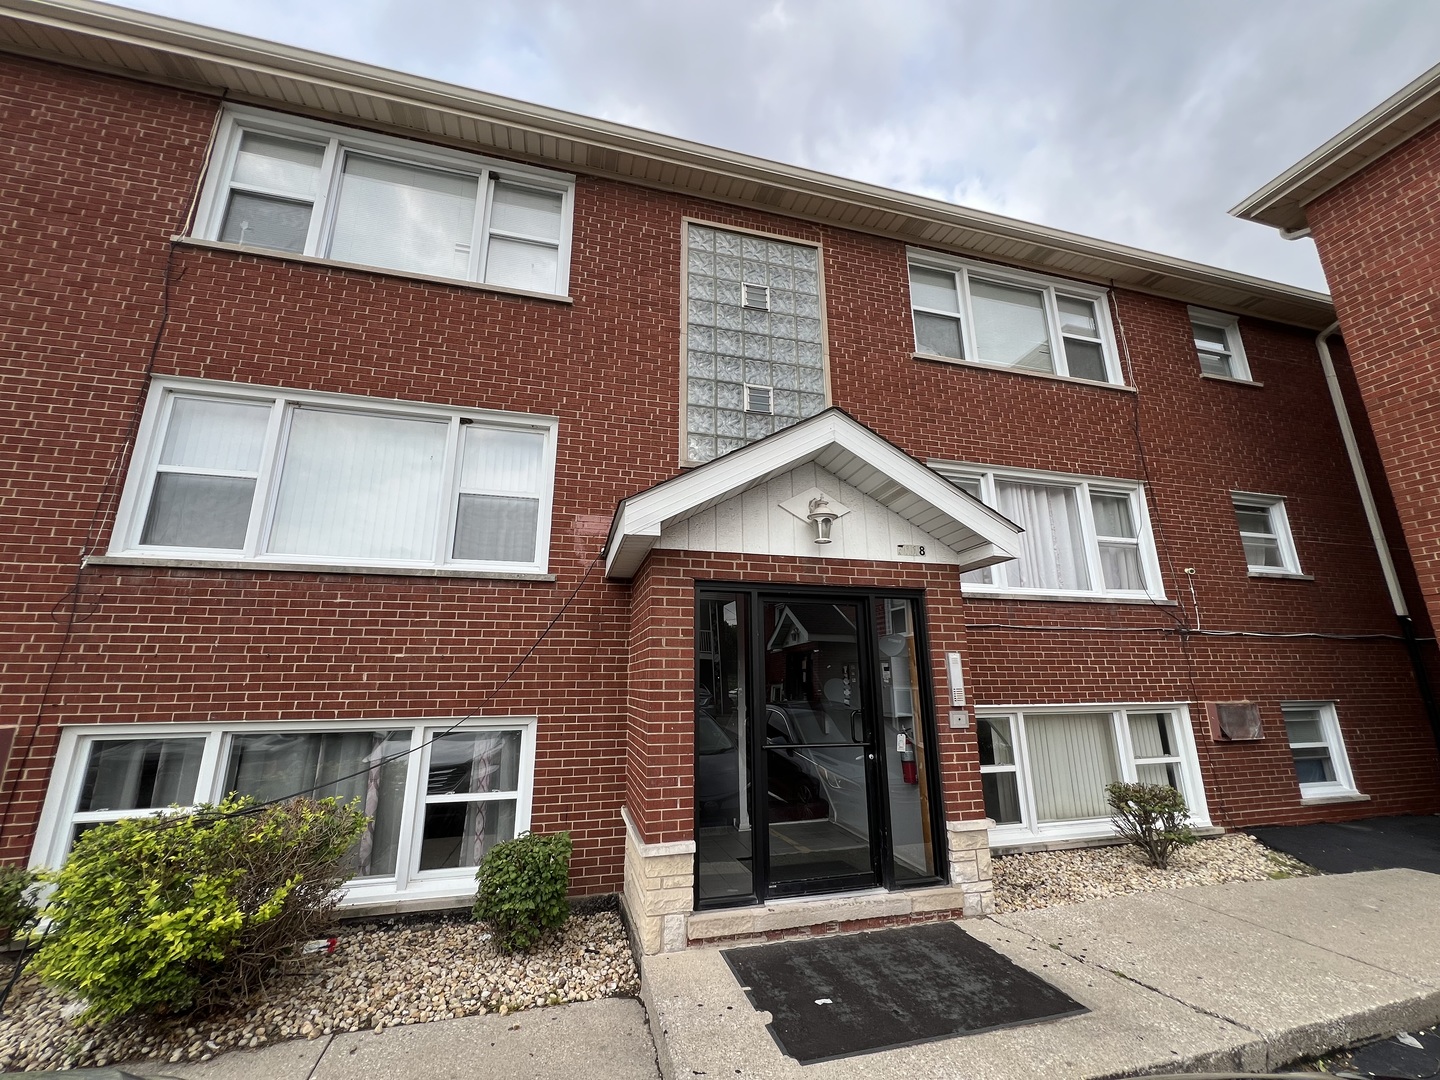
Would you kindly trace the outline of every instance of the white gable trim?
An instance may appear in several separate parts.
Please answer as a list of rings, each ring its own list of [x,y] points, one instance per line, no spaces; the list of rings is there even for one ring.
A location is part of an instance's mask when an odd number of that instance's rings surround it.
[[[605,549],[607,578],[631,580],[667,525],[690,516],[811,461],[952,548],[960,558],[959,570],[973,569],[1017,558],[1020,527],[964,492],[839,409],[834,407],[808,420],[623,500],[616,512]]]

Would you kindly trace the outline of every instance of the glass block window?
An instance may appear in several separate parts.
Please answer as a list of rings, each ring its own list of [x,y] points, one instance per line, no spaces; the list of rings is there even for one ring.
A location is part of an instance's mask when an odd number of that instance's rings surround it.
[[[689,462],[704,463],[821,412],[826,406],[818,257],[817,248],[692,223],[687,225],[688,309],[686,332],[686,449]]]

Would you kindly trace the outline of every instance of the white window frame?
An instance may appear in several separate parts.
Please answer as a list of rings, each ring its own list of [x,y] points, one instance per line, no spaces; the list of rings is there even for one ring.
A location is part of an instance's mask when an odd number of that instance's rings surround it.
[[[476,178],[479,190],[467,277],[453,279],[381,265],[368,265],[364,268],[405,277],[457,281],[529,295],[567,297],[572,246],[575,176],[492,159],[469,153],[249,107],[232,105],[225,108],[195,215],[192,236],[210,242],[233,246],[220,239],[236,157],[245,131],[271,135],[322,145],[324,153],[304,252],[295,253],[257,247],[242,247],[282,257],[316,259],[342,266],[355,265],[328,257],[346,152],[354,151],[404,164],[443,169]],[[557,255],[556,292],[539,293],[509,285],[486,283],[484,263],[488,250],[492,198],[496,180],[561,195],[561,227]]]
[[[1244,347],[1237,316],[1205,309],[1190,307],[1188,311],[1192,329],[1192,337],[1198,360],[1200,352],[1215,352],[1214,347],[1201,342],[1193,333],[1193,327],[1197,324],[1211,329],[1220,330],[1226,338],[1226,354],[1231,370],[1230,375],[1201,371],[1202,377],[1241,382],[1254,382]]]
[[[997,480],[1074,488],[1085,546],[1084,557],[1091,589],[1060,590],[1025,588],[1009,583],[1012,563],[1001,563],[989,568],[991,582],[962,581],[962,593],[1038,599],[1115,599],[1149,602],[1166,599],[1143,483],[1133,481],[1032,470],[997,468],[984,465],[931,460],[928,465],[951,482],[968,481],[979,484],[981,502],[998,513]],[[1112,589],[1105,587],[1100,556],[1100,542],[1091,502],[1091,494],[1127,497],[1137,534],[1135,540],[1146,588],[1139,590]]]
[[[343,887],[341,906],[354,906],[385,901],[473,897],[476,867],[418,871],[423,826],[430,739],[442,733],[485,731],[520,731],[521,755],[517,790],[485,797],[516,800],[515,836],[530,830],[533,795],[538,721],[534,716],[523,717],[367,719],[317,723],[291,721],[218,724],[112,724],[63,727],[30,861],[32,868],[59,868],[68,853],[71,830],[78,820],[107,820],[153,816],[162,811],[149,809],[76,815],[90,744],[99,739],[203,738],[205,743],[196,784],[195,803],[214,803],[222,800],[230,743],[234,736],[277,732],[296,735],[411,729],[411,752],[406,756],[406,796],[400,820],[396,874],[353,879]]]
[[[1272,532],[1268,534],[1248,533],[1239,530],[1237,519],[1237,535],[1241,540],[1242,555],[1246,560],[1249,577],[1304,577],[1288,519],[1285,497],[1249,492],[1231,491],[1232,513],[1241,503],[1266,509]],[[1282,567],[1252,566],[1243,548],[1243,540],[1248,536],[1259,538],[1272,536],[1277,541]]]
[[[907,250],[907,266],[955,275],[960,313],[917,306],[911,298],[912,329],[915,333],[916,355],[928,359],[964,365],[970,364],[1044,378],[1058,378],[1093,385],[1127,386],[1116,346],[1107,290],[1086,284],[947,256],[932,251],[911,248]],[[989,362],[979,356],[969,284],[972,275],[983,280],[1035,290],[1043,293],[1046,323],[1055,370],[1053,374]],[[916,310],[929,314],[959,320],[965,358],[955,358],[922,351],[913,323]],[[1070,375],[1064,345],[1066,336],[1101,345],[1107,378],[1102,382]],[[1094,304],[1101,337],[1097,338],[1062,334],[1057,303],[1058,297],[1069,297]]]
[[[1188,705],[1182,702],[1133,704],[1007,705],[976,707],[976,720],[1009,719],[1015,755],[1015,766],[980,766],[980,774],[1013,772],[1016,777],[1022,822],[992,826],[988,831],[991,847],[1011,847],[1037,843],[1106,838],[1118,835],[1110,816],[1042,824],[1038,822],[1025,723],[1026,717],[1079,713],[1109,713],[1123,782],[1138,783],[1137,765],[1175,763],[1193,828],[1208,828],[1211,824]],[[1169,713],[1180,753],[1164,758],[1136,758],[1130,734],[1130,714]]]
[[[110,557],[132,560],[183,561],[283,569],[333,567],[345,570],[383,569],[507,575],[543,575],[547,573],[553,503],[558,422],[557,418],[445,407],[344,395],[159,376],[152,380],[108,552]],[[382,560],[335,556],[303,556],[265,552],[283,465],[284,419],[288,410],[302,404],[346,411],[448,423],[447,449],[437,513],[446,517],[435,525],[436,545],[428,560]],[[270,405],[271,414],[255,489],[245,543],[241,550],[185,548],[142,544],[141,540],[173,401],[178,395]],[[535,559],[529,562],[455,560],[451,557],[460,491],[461,428],[468,424],[538,433],[545,437],[537,523]]]
[[[1361,796],[1355,785],[1334,701],[1292,701],[1281,703],[1282,717],[1286,719],[1291,711],[1315,712],[1318,716],[1322,733],[1322,742],[1292,743],[1286,727],[1288,749],[1322,747],[1327,750],[1336,778],[1334,782],[1305,783],[1297,782],[1303,801],[1322,800],[1333,798],[1353,798]]]

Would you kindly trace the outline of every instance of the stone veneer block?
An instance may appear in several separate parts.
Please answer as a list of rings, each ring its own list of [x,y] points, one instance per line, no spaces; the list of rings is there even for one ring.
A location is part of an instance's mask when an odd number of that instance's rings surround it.
[[[771,905],[755,910],[753,926],[755,932],[790,929],[834,922],[844,922],[909,914],[911,901],[902,893],[880,895],[838,897]]]
[[[951,886],[917,890],[909,893],[912,914],[922,914],[941,911],[962,910],[965,904],[967,893],[965,888]]]

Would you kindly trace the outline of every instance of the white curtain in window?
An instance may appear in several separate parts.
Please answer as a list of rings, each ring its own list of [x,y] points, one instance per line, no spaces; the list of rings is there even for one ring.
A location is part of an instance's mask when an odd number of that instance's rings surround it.
[[[998,481],[996,487],[1000,512],[1023,527],[1025,531],[1019,538],[1022,551],[1018,560],[1005,566],[1011,584],[1019,587],[1064,590],[1084,590],[1090,587],[1075,491],[1069,487]]]
[[[258,470],[271,409],[270,405],[177,396],[174,400],[160,458],[160,464],[219,471],[254,472]]]
[[[1025,719],[1026,742],[1030,760],[1030,776],[1035,798],[1037,820],[1042,823],[1104,817],[1109,816],[1105,787],[1121,778],[1110,715],[1106,713],[1027,715]]]
[[[346,157],[330,251],[333,259],[448,277],[468,277],[479,181],[474,177],[353,154]]]
[[[299,407],[293,412],[269,547],[271,553],[356,558],[433,560],[448,427],[447,423]]]

